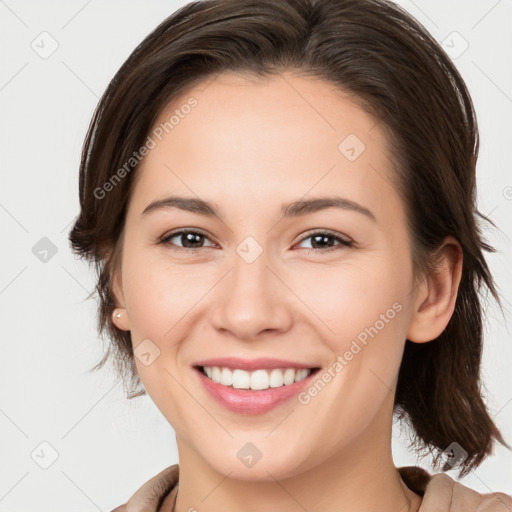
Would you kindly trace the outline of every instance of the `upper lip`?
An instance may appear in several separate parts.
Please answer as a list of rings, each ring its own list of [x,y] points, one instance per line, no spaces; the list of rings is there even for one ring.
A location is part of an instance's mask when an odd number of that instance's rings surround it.
[[[215,366],[246,370],[247,371],[253,371],[259,369],[291,368],[302,369],[307,369],[318,368],[318,366],[306,363],[301,363],[288,360],[269,358],[243,359],[236,357],[224,357],[222,358],[217,358],[207,359],[195,362],[192,366],[199,367],[211,367]]]

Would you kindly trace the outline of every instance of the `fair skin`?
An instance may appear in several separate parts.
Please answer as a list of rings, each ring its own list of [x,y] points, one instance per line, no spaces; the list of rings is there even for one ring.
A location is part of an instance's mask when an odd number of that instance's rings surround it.
[[[376,120],[352,103],[341,91],[321,80],[286,73],[255,82],[236,75],[222,75],[185,92],[163,111],[155,125],[165,121],[192,95],[199,105],[150,151],[140,166],[127,213],[121,267],[115,277],[114,291],[121,317],[114,320],[119,328],[130,331],[134,348],[147,338],[159,349],[160,355],[148,366],[136,358],[137,369],[145,389],[176,432],[180,469],[176,510],[240,511],[331,512],[342,510],[395,512],[418,511],[422,500],[404,485],[393,462],[390,446],[394,392],[406,338],[419,344],[434,339],[445,329],[454,309],[462,262],[461,248],[453,238],[446,238],[439,272],[414,284],[405,206],[392,183],[392,161],[385,152],[386,140]],[[232,412],[214,401],[199,384],[193,362],[206,358],[232,356],[247,358],[272,357],[304,362],[326,369],[350,348],[351,342],[397,303],[402,307],[325,388],[305,405],[293,399],[264,414],[248,415]],[[370,210],[375,219],[358,211],[333,207],[295,217],[282,217],[281,204],[327,196],[341,196]],[[199,198],[217,205],[222,219],[173,208],[142,213],[151,202],[171,196]],[[352,162],[337,147],[350,134],[355,134],[367,148]],[[238,245],[250,235],[264,251],[250,264],[236,252]],[[263,454],[253,467],[242,464],[236,454],[249,441]],[[176,235],[164,245],[157,241],[180,229],[199,230],[205,237],[187,248],[187,238]],[[314,245],[312,229],[331,233],[326,246]],[[339,244],[334,235],[353,242],[351,247]],[[170,511],[169,502],[161,510]]]

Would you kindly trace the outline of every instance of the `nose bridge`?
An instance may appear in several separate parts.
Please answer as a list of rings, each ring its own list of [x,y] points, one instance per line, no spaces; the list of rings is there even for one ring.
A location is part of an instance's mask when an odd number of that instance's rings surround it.
[[[216,328],[229,330],[235,335],[241,338],[250,338],[265,330],[280,330],[288,328],[291,320],[291,313],[287,301],[285,288],[271,269],[272,263],[269,253],[254,237],[246,237],[235,249],[232,258],[232,268],[226,278],[221,291],[223,297],[219,302],[220,306],[215,311],[214,320]]]
[[[256,296],[261,291],[269,290],[272,285],[269,278],[271,273],[268,267],[270,262],[269,253],[254,237],[246,237],[236,248],[233,257],[233,269],[231,278],[234,286],[241,294],[245,293],[252,296]]]

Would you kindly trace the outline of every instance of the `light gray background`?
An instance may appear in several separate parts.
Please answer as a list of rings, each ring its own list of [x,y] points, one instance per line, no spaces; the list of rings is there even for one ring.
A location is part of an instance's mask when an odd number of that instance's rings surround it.
[[[96,332],[95,300],[83,300],[94,287],[94,271],[71,255],[67,239],[69,228],[78,211],[78,166],[83,139],[97,101],[115,72],[139,42],[184,1],[30,1],[0,0],[0,138],[2,145],[0,204],[1,243],[0,264],[1,365],[0,380],[0,512],[67,510],[71,512],[108,511],[125,501],[141,484],[167,466],[178,462],[173,430],[147,396],[128,402],[109,369],[97,374],[86,373],[103,351]],[[512,197],[511,150],[512,86],[512,1],[459,1],[405,0],[401,2],[451,53],[472,94],[476,107],[481,135],[481,150],[478,168],[479,207],[500,229],[485,231],[488,240],[499,250],[488,258],[504,298],[506,322],[495,305],[488,310],[483,374],[490,410],[508,442],[512,444],[512,348],[510,332]],[[462,482],[483,493],[498,490],[512,494],[512,453],[498,445],[494,454]],[[396,465],[427,464],[407,452],[397,430],[393,443]],[[44,236],[51,240],[57,252],[43,263],[31,250]],[[51,463],[55,450],[59,457],[46,469],[40,467]]]

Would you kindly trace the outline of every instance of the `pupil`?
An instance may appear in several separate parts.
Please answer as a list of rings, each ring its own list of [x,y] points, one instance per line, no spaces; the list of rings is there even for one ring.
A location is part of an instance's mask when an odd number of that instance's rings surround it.
[[[320,240],[320,247],[327,245],[328,246],[332,246],[332,244],[325,242],[331,238],[330,236],[318,235],[314,235],[312,239],[313,241],[312,245],[315,249],[316,248],[315,245],[317,245],[317,240]],[[325,245],[321,245],[324,244],[326,244]]]
[[[187,233],[183,235],[181,235],[185,237],[186,243],[182,244],[187,248],[187,244],[192,244],[197,243],[200,245],[202,241],[203,237],[203,235],[191,233]],[[194,238],[196,239],[194,243]],[[182,241],[183,243],[183,238]]]

